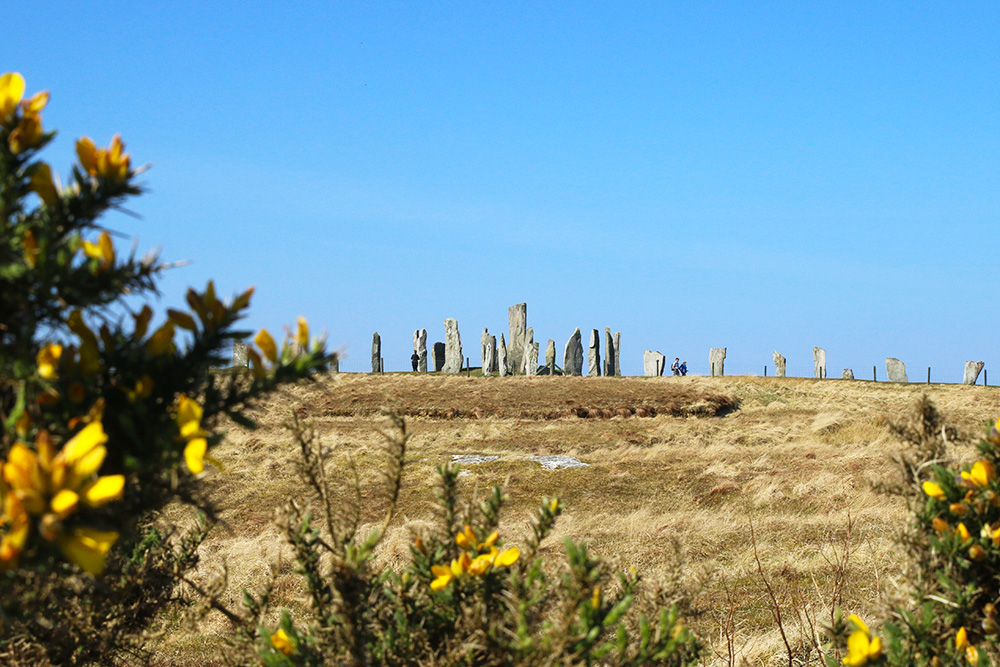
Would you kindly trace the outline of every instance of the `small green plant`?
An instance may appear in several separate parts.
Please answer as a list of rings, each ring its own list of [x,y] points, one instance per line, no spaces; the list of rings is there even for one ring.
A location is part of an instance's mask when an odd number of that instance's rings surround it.
[[[543,500],[519,545],[499,534],[504,495],[498,486],[479,504],[462,502],[457,469],[447,465],[438,468],[439,482],[435,527],[413,536],[410,561],[400,572],[373,566],[375,551],[391,523],[400,489],[408,434],[400,416],[389,414],[391,428],[385,432],[387,469],[380,498],[362,494],[351,465],[334,473],[314,433],[295,421],[291,426],[301,449],[301,473],[312,498],[290,502],[283,526],[310,601],[309,612],[294,619],[286,610],[276,626],[267,623],[270,594],[246,595],[243,609],[224,611],[230,619],[239,618],[237,637],[225,655],[232,664],[258,663],[270,666],[357,665],[694,665],[703,653],[700,644],[681,619],[684,604],[659,604],[669,593],[644,586],[636,573],[617,572],[591,553],[584,544],[565,540],[565,560],[560,566],[542,557],[540,548],[553,529],[562,508],[557,498]],[[375,529],[360,530],[362,508],[385,507],[384,519]],[[303,509],[307,501],[320,507],[318,519]],[[635,612],[638,605],[654,609],[651,616]]]

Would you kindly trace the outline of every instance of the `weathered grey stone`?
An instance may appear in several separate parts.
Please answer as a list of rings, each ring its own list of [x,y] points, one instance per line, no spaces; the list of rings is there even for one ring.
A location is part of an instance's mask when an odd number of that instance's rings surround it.
[[[373,335],[371,354],[371,373],[381,373],[381,340],[377,331]]]
[[[539,349],[539,343],[533,341],[526,343],[525,354],[525,376],[537,376]]]
[[[249,364],[247,350],[247,345],[242,341],[238,340],[234,340],[233,345],[233,368],[248,368]]]
[[[330,363],[328,369],[329,372],[335,374],[340,372],[339,366],[340,360],[340,353],[335,353],[331,356]]]
[[[533,327],[527,327],[524,336],[524,346],[525,354],[522,355],[522,361],[523,367],[519,370],[523,374],[527,374],[528,363],[526,351],[529,349],[534,342],[533,335]]]
[[[908,379],[906,373],[905,364],[896,358],[886,358],[886,368],[887,378],[889,382],[898,382],[907,383]]]
[[[591,330],[588,352],[588,376],[593,377],[598,377],[601,375],[600,362],[600,349],[599,332],[596,328]]]
[[[527,456],[526,459],[538,462],[546,469],[574,468],[579,467],[589,467],[589,464],[584,463],[575,457],[565,456]]]
[[[497,357],[498,375],[502,377],[510,375],[510,370],[508,358],[507,348],[503,334],[501,332],[499,343]]]
[[[621,332],[616,332],[614,336],[614,357],[615,375],[621,377],[620,352],[620,348]]]
[[[661,353],[652,351],[648,349],[644,351],[643,360],[643,366],[644,376],[649,377],[661,376],[664,372],[666,364],[666,357]]]
[[[616,375],[615,362],[615,353],[614,340],[611,331],[609,327],[605,327],[605,350],[604,373],[605,377],[612,377]]]
[[[434,370],[436,372],[441,372],[444,368],[446,356],[446,347],[444,342],[434,342],[432,350],[433,354]]]
[[[474,465],[491,462],[498,460],[500,456],[491,455],[459,454],[451,455],[452,462],[458,465]]]
[[[545,353],[545,365],[550,375],[554,375],[555,371],[555,341],[550,338],[547,342]]]
[[[965,364],[964,371],[963,384],[970,385],[975,385],[984,366],[984,362],[980,361],[966,361]]]
[[[444,320],[445,336],[445,362],[441,372],[448,374],[458,374],[462,369],[464,360],[460,335],[457,321],[451,317]]]
[[[724,361],[726,357],[726,352],[727,348],[710,348],[710,364],[711,376],[716,377],[720,377],[724,376]]]
[[[786,358],[776,351],[773,351],[773,361],[776,369],[775,373],[776,377],[786,377]]]
[[[426,329],[421,329],[415,332],[416,339],[416,351],[418,355],[418,372],[424,373],[427,372],[427,333]]]
[[[481,342],[481,358],[482,362],[481,369],[484,374],[488,374],[490,370],[490,366],[487,362],[487,349],[489,345],[490,335],[488,332],[488,328],[484,327],[481,337],[480,344]]]
[[[508,312],[509,330],[508,349],[509,359],[508,357],[509,368],[516,372],[522,372],[524,365],[523,357],[526,339],[526,303],[520,303],[509,307]]]
[[[576,328],[574,332],[569,339],[564,350],[563,371],[566,376],[582,376],[583,359],[582,336],[579,328]]]
[[[826,350],[815,345],[813,349],[814,367],[814,377],[818,379],[822,379],[827,377],[826,362]]]
[[[490,375],[496,362],[496,337],[491,335],[485,346],[484,358],[483,359],[482,373],[485,375]]]
[[[853,380],[855,379],[852,369],[844,369],[842,373],[842,379],[846,379]]]

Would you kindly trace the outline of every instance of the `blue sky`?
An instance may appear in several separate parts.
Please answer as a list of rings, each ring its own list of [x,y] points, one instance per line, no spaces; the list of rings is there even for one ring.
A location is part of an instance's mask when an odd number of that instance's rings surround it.
[[[183,290],[213,278],[223,294],[257,286],[249,327],[278,329],[302,315],[348,353],[344,369],[365,370],[373,331],[380,332],[388,370],[408,368],[412,331],[420,326],[442,341],[444,317],[458,319],[468,356],[478,363],[479,333],[507,331],[507,306],[525,300],[536,340],[555,339],[559,353],[575,327],[621,330],[624,372],[639,373],[644,348],[687,359],[694,373],[708,372],[708,348],[727,346],[729,372],[760,373],[775,349],[787,356],[790,374],[811,375],[813,344],[827,348],[830,376],[849,366],[865,378],[890,355],[906,361],[912,379],[959,380],[965,359],[983,360],[1000,375],[996,332],[997,252],[992,248],[1000,207],[1000,3],[804,2],[552,3],[220,3],[29,3],[0,43],[4,71],[21,71],[30,91],[52,90],[45,126],[62,132],[45,157],[64,174],[73,160],[73,140],[85,133],[104,145],[120,131],[136,163],[153,163],[145,178],[151,192],[129,206],[142,220],[112,215],[107,226],[124,234],[120,249],[162,247],[164,260],[191,260],[165,277],[160,309],[181,304]]]

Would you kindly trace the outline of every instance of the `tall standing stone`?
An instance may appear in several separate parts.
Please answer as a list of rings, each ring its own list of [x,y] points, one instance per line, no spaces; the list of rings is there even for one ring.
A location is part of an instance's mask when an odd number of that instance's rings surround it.
[[[488,341],[484,348],[482,371],[483,375],[490,375],[495,361],[496,347],[495,337],[490,336],[490,341]]]
[[[481,337],[481,357],[482,363],[481,367],[484,374],[488,374],[490,370],[490,364],[487,363],[487,349],[489,345],[490,335],[488,332],[488,328],[484,327]]]
[[[975,385],[978,379],[978,377],[984,366],[984,362],[980,361],[966,361],[965,364],[964,371],[963,384],[970,385]]]
[[[600,351],[599,332],[596,328],[591,330],[588,352],[588,376],[593,377],[599,377],[601,373],[600,370]]]
[[[720,377],[724,376],[724,361],[726,357],[726,352],[727,348],[710,348],[710,361],[711,377]]]
[[[525,376],[533,376],[537,375],[539,348],[539,343],[533,341],[526,343],[525,351]]]
[[[501,333],[499,342],[497,358],[498,374],[501,377],[510,375],[507,348],[503,334]]]
[[[855,379],[852,369],[844,369],[842,373],[842,379],[853,380]]]
[[[233,345],[233,368],[240,369],[248,368],[249,366],[247,350],[247,346],[242,340],[234,340]]]
[[[371,373],[381,373],[381,340],[377,331],[373,335],[371,354]]]
[[[461,339],[457,322],[454,318],[447,318],[444,320],[445,334],[445,362],[441,372],[448,374],[458,374],[462,369],[464,359],[462,349]]]
[[[582,376],[583,357],[582,338],[580,329],[576,328],[574,332],[569,339],[564,350],[563,371],[566,376]]]
[[[827,373],[826,350],[815,345],[813,349],[814,367],[814,377],[818,379],[822,379],[827,377]]]
[[[905,366],[905,364],[896,358],[886,358],[886,371],[888,381],[906,383],[908,382]]]
[[[526,303],[522,302],[509,307],[508,312],[509,328],[508,351],[508,360],[509,368],[520,373],[524,366],[524,361],[523,357],[526,339]]]
[[[434,370],[436,372],[441,372],[444,368],[446,357],[446,347],[444,342],[434,342],[432,350],[433,354]]]
[[[609,327],[605,327],[605,351],[604,374],[607,377],[612,377],[616,375],[615,360],[615,348],[612,333]]]
[[[555,341],[550,338],[547,342],[545,353],[545,365],[548,369],[549,375],[555,375]]]
[[[665,356],[661,353],[652,351],[648,349],[644,351],[643,360],[643,374],[647,377],[657,377],[663,374],[666,361]]]
[[[614,333],[614,357],[615,375],[619,377],[621,376],[620,349],[621,331]]]
[[[427,333],[426,329],[421,329],[414,334],[417,336],[416,349],[418,356],[418,372],[424,373],[427,372]]]
[[[526,327],[524,338],[524,353],[522,356],[522,362],[523,366],[520,370],[520,373],[527,374],[528,361],[527,360],[527,351],[534,342],[533,335],[533,327]]]
[[[331,358],[329,368],[329,373],[336,374],[340,372],[339,364],[340,362],[340,353],[334,353]]]
[[[776,351],[773,351],[773,361],[776,369],[775,373],[776,377],[786,377],[786,358]]]

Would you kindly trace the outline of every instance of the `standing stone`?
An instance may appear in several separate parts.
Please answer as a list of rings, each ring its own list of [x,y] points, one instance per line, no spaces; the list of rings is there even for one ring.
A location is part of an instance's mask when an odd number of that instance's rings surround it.
[[[509,329],[509,338],[508,343],[509,351],[509,368],[520,373],[524,366],[523,356],[526,339],[526,303],[520,303],[509,307],[508,311]]]
[[[662,353],[652,351],[648,349],[644,351],[643,360],[643,366],[644,376],[649,377],[655,377],[663,374],[666,362],[666,358]]]
[[[726,352],[727,348],[710,348],[710,361],[711,377],[720,377],[724,376],[724,361],[726,357]]]
[[[842,379],[852,380],[856,379],[854,377],[853,370],[851,369],[844,369],[842,373]]]
[[[416,343],[416,351],[418,355],[418,372],[425,373],[427,372],[427,333],[426,329],[421,329],[414,333],[417,338]]]
[[[583,359],[582,336],[579,328],[576,328],[566,344],[564,351],[563,371],[566,376],[582,376]]]
[[[461,339],[456,319],[451,318],[444,319],[445,335],[445,362],[441,372],[448,374],[457,374],[462,370],[464,359],[462,349]]]
[[[371,354],[371,373],[381,373],[381,340],[377,331],[373,335]]]
[[[886,358],[886,368],[887,378],[889,382],[896,382],[907,383],[908,381],[905,368],[905,364],[896,358]]]
[[[970,385],[975,385],[978,379],[978,377],[984,366],[984,362],[980,361],[966,361],[964,371],[963,384]]]
[[[539,343],[535,342],[527,342],[525,349],[525,376],[536,376],[537,372],[539,351]]]
[[[827,374],[826,369],[826,350],[815,345],[813,349],[814,367],[814,377],[818,379],[826,378]]]
[[[776,351],[773,351],[773,360],[776,370],[775,377],[786,377],[786,358]]]
[[[616,375],[615,362],[615,350],[613,337],[609,327],[605,327],[605,352],[604,373],[605,377],[612,377]]]
[[[436,342],[433,344],[434,370],[436,372],[441,372],[444,368],[446,357],[446,347],[444,342]]]
[[[546,346],[545,355],[545,365],[548,369],[548,372],[550,376],[555,374],[555,340],[549,339]]]
[[[489,336],[489,339],[484,347],[482,371],[483,375],[490,375],[495,362],[496,350],[496,340],[494,336]]]
[[[501,378],[510,374],[508,359],[507,347],[502,332],[500,336],[497,358],[498,374]]]
[[[596,329],[592,329],[589,342],[588,357],[589,366],[588,371],[588,376],[593,377],[600,377],[600,352],[599,331]]]
[[[619,377],[621,376],[620,353],[620,346],[621,332],[616,332],[614,336],[614,359],[615,375]]]
[[[527,351],[534,342],[533,335],[533,327],[527,327],[524,336],[524,347],[525,353],[522,357],[523,368],[521,370],[522,374],[527,374],[528,363],[527,356]]]
[[[339,366],[340,360],[340,353],[334,353],[330,359],[329,372],[335,374],[340,372]]]
[[[488,332],[488,328],[484,327],[481,337],[481,357],[482,363],[481,368],[483,373],[486,374],[490,371],[490,367],[487,363],[487,350],[489,343],[490,335]]]
[[[247,351],[247,345],[242,341],[238,340],[234,340],[233,345],[233,367],[239,369],[248,368],[249,366]]]

